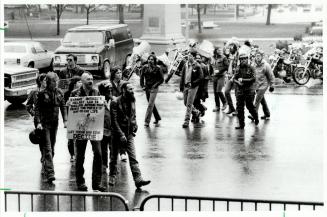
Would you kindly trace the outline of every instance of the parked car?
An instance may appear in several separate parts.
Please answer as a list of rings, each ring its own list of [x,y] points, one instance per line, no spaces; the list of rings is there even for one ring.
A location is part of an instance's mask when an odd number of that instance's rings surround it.
[[[53,52],[48,51],[44,49],[40,42],[32,41],[18,41],[14,42],[4,42],[4,64],[11,65],[18,65],[20,66],[40,69],[45,69],[52,70],[52,60]]]
[[[220,26],[216,24],[215,25],[214,21],[204,21],[203,24],[203,28],[206,29],[212,29],[217,28]]]
[[[110,78],[110,68],[117,65],[121,66],[124,64],[126,57],[132,54],[134,44],[132,36],[127,24],[110,25],[96,24],[92,25],[88,25],[76,27],[68,30],[65,35],[61,43],[61,46],[56,49],[54,53],[54,60],[53,65],[54,71],[58,71],[64,68],[67,63],[66,58],[69,53],[75,54],[77,57],[77,65],[78,65],[85,70],[90,71],[101,75],[105,78]]]
[[[27,98],[29,93],[33,90],[37,88],[36,83],[36,79],[38,75],[39,71],[38,69],[19,66],[9,65],[5,65],[4,68],[4,99],[13,104],[20,104],[26,101]]]

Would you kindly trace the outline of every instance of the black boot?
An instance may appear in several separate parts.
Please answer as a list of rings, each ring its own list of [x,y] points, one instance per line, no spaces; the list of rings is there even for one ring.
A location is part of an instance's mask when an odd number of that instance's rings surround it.
[[[236,127],[234,128],[236,129],[244,129],[245,126],[244,125],[240,125]]]

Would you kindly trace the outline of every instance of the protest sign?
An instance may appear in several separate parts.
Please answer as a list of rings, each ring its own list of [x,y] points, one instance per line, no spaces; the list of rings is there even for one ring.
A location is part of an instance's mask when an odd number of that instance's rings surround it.
[[[104,111],[105,113],[104,103],[105,101],[104,96],[90,96],[86,97],[69,97],[69,107],[67,129],[67,135],[68,139],[87,140],[94,140],[98,141],[102,140],[103,136],[104,118]]]

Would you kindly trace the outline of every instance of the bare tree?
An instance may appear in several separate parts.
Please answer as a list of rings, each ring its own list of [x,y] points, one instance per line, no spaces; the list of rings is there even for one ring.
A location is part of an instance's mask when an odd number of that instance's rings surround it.
[[[198,23],[198,32],[201,33],[202,33],[201,22],[200,8],[200,4],[197,4],[197,9]]]
[[[208,5],[206,4],[204,4],[203,7],[204,11],[203,9],[203,14],[206,15],[207,13],[207,9]]]
[[[86,25],[90,24],[89,23],[89,14],[93,12],[97,8],[96,5],[92,4],[86,4],[84,7],[86,11]]]
[[[239,4],[236,4],[236,19],[240,18],[239,17]]]
[[[140,5],[141,9],[140,16],[143,20],[144,14],[144,4],[142,4]]]
[[[55,7],[57,18],[57,35],[60,35],[60,18],[66,6],[67,5],[61,4],[56,4]]]
[[[270,25],[271,24],[270,20],[271,18],[271,14],[272,4],[268,4],[267,15],[266,25]]]
[[[75,6],[75,13],[78,13],[78,7],[80,6],[76,5]]]
[[[124,22],[124,5],[120,4],[117,5],[118,9],[119,23],[119,24],[123,24]]]

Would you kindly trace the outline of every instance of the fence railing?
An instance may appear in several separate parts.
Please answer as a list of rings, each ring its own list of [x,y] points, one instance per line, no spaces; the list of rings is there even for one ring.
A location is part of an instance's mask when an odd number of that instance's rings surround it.
[[[293,206],[293,211],[295,206],[296,210],[300,210],[305,206],[306,208],[310,208],[315,211],[317,206],[321,206],[325,205],[321,202],[314,202],[292,201],[270,200],[241,199],[236,198],[202,197],[191,196],[169,195],[157,195],[150,195],[143,199],[140,205],[140,211],[144,211],[147,204],[152,200],[156,201],[150,205],[151,211],[155,210],[159,211],[163,210],[162,205],[165,201],[164,208],[165,211],[172,211],[177,210],[177,208],[187,211],[191,210],[195,212],[194,208],[196,207],[198,211],[204,210],[202,205],[205,205],[206,211],[214,211],[218,210],[218,205],[221,210],[229,211],[233,210],[238,211],[244,211],[246,205],[247,211],[254,210],[254,211],[263,210],[269,210],[269,211],[281,209],[285,211],[288,207]],[[192,206],[189,205],[192,201]],[[239,203],[239,206],[234,206]],[[175,204],[178,203],[178,206]]]
[[[129,211],[128,201],[124,197],[117,193],[77,192],[64,191],[60,192],[50,191],[5,191],[5,211],[20,211],[70,211]],[[305,209],[316,210],[316,208],[324,206],[323,202],[268,200],[231,198],[217,197],[204,197],[192,196],[155,194],[147,196],[141,201],[140,206],[133,209],[143,211],[147,210],[156,211],[219,211],[257,211],[298,210]]]
[[[15,211],[71,211],[85,211],[89,210],[110,211],[129,211],[128,205],[128,201],[124,197],[119,194],[115,193],[79,192],[61,191],[63,192],[57,191],[5,191],[5,211],[8,211],[8,205],[12,208],[14,204],[10,204],[8,199],[17,200],[17,206],[15,206],[16,210]]]

